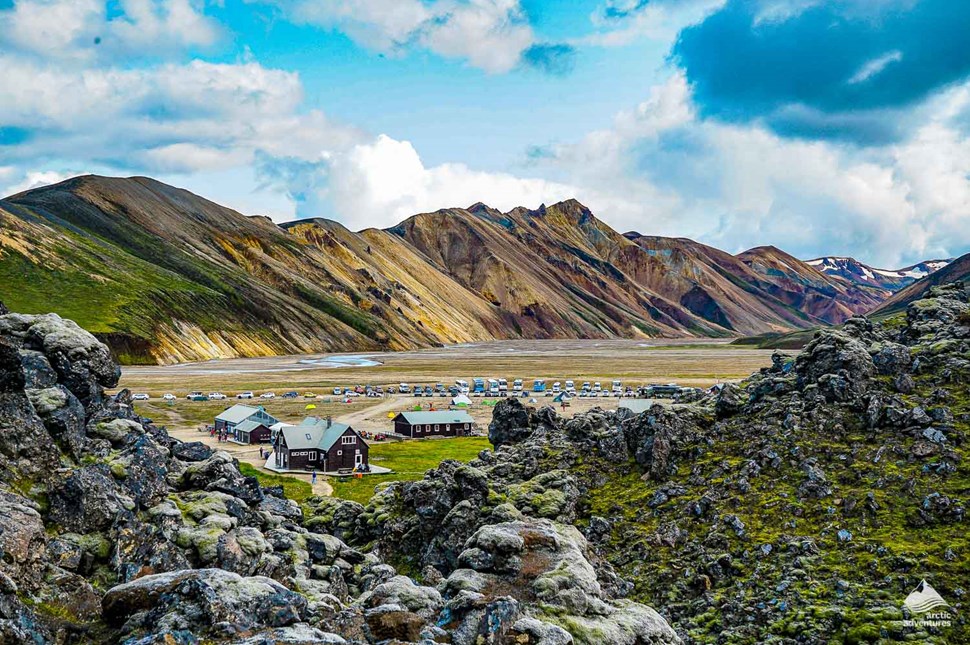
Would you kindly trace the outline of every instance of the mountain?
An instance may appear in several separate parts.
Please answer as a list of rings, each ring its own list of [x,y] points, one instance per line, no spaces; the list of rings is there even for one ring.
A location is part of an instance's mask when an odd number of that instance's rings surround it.
[[[860,286],[872,287],[893,293],[914,282],[946,266],[954,259],[938,260],[929,260],[907,267],[895,270],[877,269],[864,264],[850,257],[828,256],[805,261],[811,266],[828,275],[840,277]]]
[[[873,316],[881,317],[905,310],[910,303],[924,298],[932,287],[953,282],[970,283],[970,253],[948,262],[944,267],[929,274],[899,291],[872,312]]]
[[[617,233],[574,199],[537,209],[517,208],[505,213],[482,204],[418,214],[387,230],[367,229],[356,233],[331,220],[309,219],[277,225],[266,217],[249,217],[186,191],[144,177],[116,178],[85,176],[0,199],[0,295],[15,311],[32,312],[54,310],[97,334],[123,362],[181,362],[213,358],[331,351],[394,350],[504,338],[714,337],[788,331],[835,323],[875,307],[887,295],[823,273],[781,252],[755,249],[737,256],[688,240]]]
[[[765,281],[767,291],[780,301],[791,307],[833,324],[840,323],[855,314],[864,313],[879,305],[886,296],[884,292],[863,288],[838,277],[828,275],[773,246],[761,246],[741,253],[737,257]]]

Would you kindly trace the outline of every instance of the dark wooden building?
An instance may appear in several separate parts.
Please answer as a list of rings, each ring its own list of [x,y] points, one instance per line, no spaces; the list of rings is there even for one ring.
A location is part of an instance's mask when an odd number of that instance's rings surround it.
[[[474,421],[467,411],[461,410],[444,410],[446,411],[412,412],[404,412],[397,415],[393,420],[395,433],[414,438],[441,436],[464,436],[470,434],[474,426]]]
[[[271,440],[271,429],[264,423],[254,419],[248,419],[234,426],[233,435],[233,439],[237,442],[246,444],[269,443]]]
[[[227,431],[230,435],[235,436],[235,430],[236,426],[245,421],[250,420],[261,423],[268,427],[278,423],[277,419],[265,411],[262,407],[258,407],[240,404],[236,404],[226,409],[215,418],[215,428],[217,432]]]
[[[283,470],[296,470],[332,472],[342,469],[368,468],[368,445],[351,426],[315,417],[309,417],[298,425],[282,427],[277,434],[274,447],[276,468]]]

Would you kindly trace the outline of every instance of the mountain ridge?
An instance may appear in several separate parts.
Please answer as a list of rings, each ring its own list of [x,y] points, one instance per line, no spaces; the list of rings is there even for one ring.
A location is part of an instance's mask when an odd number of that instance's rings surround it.
[[[417,214],[388,229],[370,228],[355,232],[332,220],[311,217],[279,225],[262,216],[250,216],[148,177],[116,178],[87,175],[16,194],[0,201],[0,296],[22,312],[54,310],[73,318],[102,338],[124,362],[179,362],[225,357],[341,351],[403,350],[452,343],[513,338],[724,337],[835,324],[877,306],[884,296],[822,272],[779,250],[751,250],[735,256],[691,240],[617,233],[575,198],[533,209],[518,207],[504,213],[483,203]]]

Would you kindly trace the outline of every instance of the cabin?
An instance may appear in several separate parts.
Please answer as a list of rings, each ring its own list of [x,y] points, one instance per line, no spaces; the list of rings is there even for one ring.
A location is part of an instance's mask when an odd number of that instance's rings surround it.
[[[248,419],[235,426],[232,432],[233,440],[239,443],[247,444],[270,443],[272,434],[271,428],[264,423],[254,419]]]
[[[298,425],[281,427],[275,439],[274,448],[275,467],[280,470],[296,470],[332,472],[344,469],[354,469],[369,470],[368,445],[357,432],[347,425],[335,422],[328,418],[308,417]]]
[[[263,424],[268,428],[274,424],[279,423],[277,419],[268,413],[261,407],[239,404],[231,406],[215,417],[215,430],[218,432],[226,431],[229,435],[235,436],[235,428],[241,423],[248,420],[252,420]]]
[[[411,412],[403,412],[394,417],[394,433],[414,438],[437,436],[464,436],[470,434],[474,426],[474,421],[467,411],[461,410],[447,410],[449,411]]]

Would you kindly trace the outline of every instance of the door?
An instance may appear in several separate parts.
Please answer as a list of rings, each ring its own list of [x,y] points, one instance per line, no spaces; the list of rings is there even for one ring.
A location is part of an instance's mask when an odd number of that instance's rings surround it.
[[[354,467],[356,468],[363,464],[363,456],[358,448],[355,453],[354,460]]]

